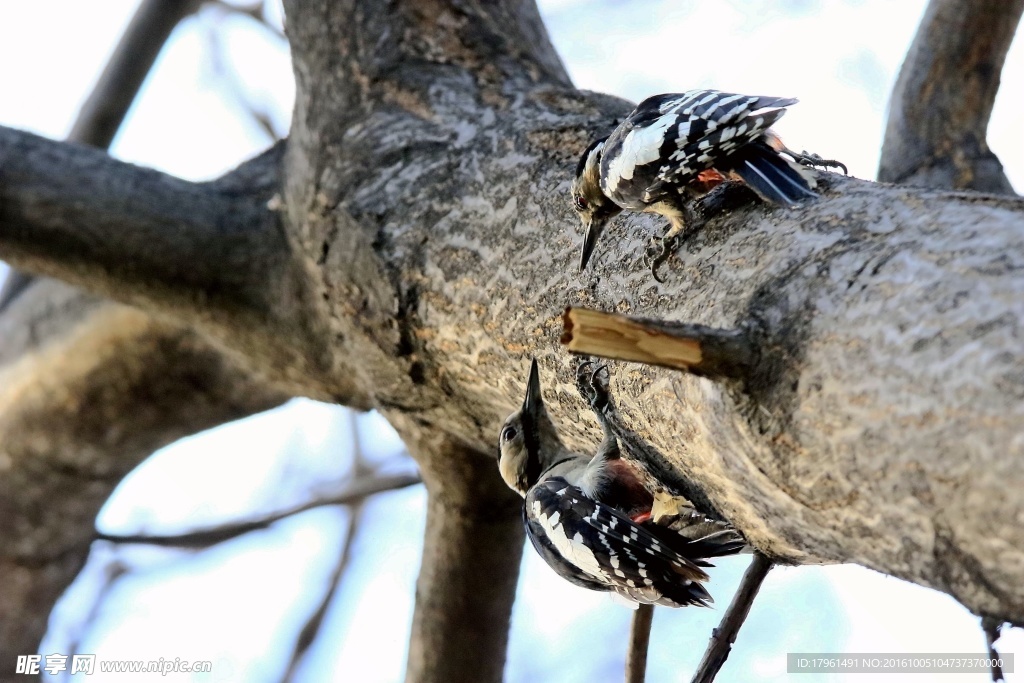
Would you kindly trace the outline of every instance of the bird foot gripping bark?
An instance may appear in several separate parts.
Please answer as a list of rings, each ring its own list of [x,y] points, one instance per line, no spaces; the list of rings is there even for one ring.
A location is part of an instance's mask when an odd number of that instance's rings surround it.
[[[597,363],[593,361],[584,361],[578,365],[576,372],[576,386],[580,394],[590,406],[602,427],[606,438],[614,435],[611,425],[610,416],[614,411],[609,388],[610,375],[607,365]],[[604,380],[600,379],[602,371],[606,375]]]
[[[846,165],[839,161],[830,159],[826,159],[815,153],[804,151],[797,153],[787,148],[783,148],[781,151],[793,158],[796,162],[808,167],[825,169],[826,170],[832,168],[841,169],[844,175],[849,175]]]
[[[695,209],[697,201],[685,201],[681,207],[682,216],[671,221],[669,229],[663,235],[653,237],[645,250],[644,264],[649,266],[654,279],[660,283],[666,282],[659,277],[657,270],[677,249],[680,236],[684,234],[691,234],[699,229],[708,220]],[[655,245],[660,244],[660,249]]]

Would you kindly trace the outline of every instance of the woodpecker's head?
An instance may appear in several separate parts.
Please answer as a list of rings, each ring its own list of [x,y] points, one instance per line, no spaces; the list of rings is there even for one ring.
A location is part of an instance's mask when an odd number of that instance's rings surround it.
[[[548,414],[541,395],[538,366],[535,358],[531,365],[526,395],[522,408],[508,417],[501,431],[499,441],[499,471],[507,485],[524,497],[529,489],[538,481],[542,473],[564,453],[565,449],[559,438],[554,424]]]
[[[598,239],[608,221],[620,212],[621,208],[602,192],[600,180],[601,157],[606,139],[601,139],[592,143],[583,153],[578,163],[571,189],[572,205],[579,216],[584,227],[585,234],[579,267],[581,271],[586,267]]]

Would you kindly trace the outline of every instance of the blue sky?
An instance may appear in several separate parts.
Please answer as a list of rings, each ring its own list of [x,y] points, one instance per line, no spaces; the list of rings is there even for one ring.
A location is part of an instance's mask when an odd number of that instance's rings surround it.
[[[655,93],[701,87],[801,98],[777,127],[790,146],[843,160],[858,177],[874,177],[890,87],[924,8],[924,0],[649,2],[542,0],[540,6],[551,36],[578,86],[638,100]],[[194,681],[278,681],[296,631],[318,602],[344,538],[345,512],[321,508],[201,553],[96,546],[85,572],[57,609],[41,653],[62,652],[87,618],[94,624],[78,649],[108,659],[212,659],[213,672]],[[342,479],[350,466],[354,423],[346,410],[299,399],[280,409],[181,441],[156,454],[123,482],[99,517],[108,531],[172,531],[245,517],[307,499]],[[280,131],[286,131],[293,91],[286,44],[248,21],[209,9],[181,26],[162,55],[111,152],[121,158],[195,180],[215,177],[268,145],[266,135],[245,116],[210,65],[211,33],[220,35],[245,96],[267,110]],[[947,596],[854,566],[774,569],[719,680],[858,680],[785,674],[785,652],[982,652],[984,643],[975,619]],[[399,681],[402,677],[423,525],[425,493],[417,487],[380,496],[368,504],[342,591],[331,607],[321,639],[303,663],[299,680]],[[58,138],[65,134],[136,5],[135,0],[6,2],[0,11],[0,123]],[[509,681],[587,681],[620,679],[630,610],[560,580],[527,549],[514,617],[507,673]],[[659,609],[654,620],[649,681],[688,680],[720,611]],[[1017,187],[1024,187],[1024,134],[1018,120],[1024,105],[1024,54],[1019,44],[1012,49],[990,127],[990,141]],[[358,417],[366,457],[398,472],[414,468],[391,430],[377,415]],[[727,604],[747,559],[722,560],[710,587],[720,606]],[[100,576],[115,561],[132,568],[97,608]],[[1003,637],[1003,652],[1023,651],[1020,632]],[[986,681],[986,675],[941,677],[943,681]],[[873,674],[872,683],[897,679]]]

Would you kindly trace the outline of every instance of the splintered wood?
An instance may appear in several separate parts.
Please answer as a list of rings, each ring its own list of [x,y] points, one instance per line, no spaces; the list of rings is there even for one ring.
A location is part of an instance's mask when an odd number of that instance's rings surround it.
[[[710,377],[739,377],[745,374],[751,362],[752,351],[745,334],[738,330],[723,330],[701,326],[635,318],[591,309],[568,307],[563,315],[564,332],[560,342],[573,353],[661,366]]]

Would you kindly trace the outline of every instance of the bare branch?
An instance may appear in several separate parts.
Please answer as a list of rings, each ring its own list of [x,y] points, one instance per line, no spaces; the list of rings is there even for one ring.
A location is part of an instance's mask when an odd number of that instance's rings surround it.
[[[90,95],[82,107],[68,138],[71,142],[79,142],[105,148],[111,143],[145,78],[174,28],[186,17],[198,9],[203,0],[143,0],[118,44]]]
[[[294,680],[304,657],[320,633],[325,617],[339,590],[351,560],[351,553],[361,520],[363,507],[360,501],[350,507],[343,546],[331,576],[328,581],[328,587],[317,607],[304,624],[298,635],[288,667],[282,679],[286,683]]]
[[[645,679],[650,635],[653,620],[654,606],[649,604],[640,604],[634,612],[631,623],[631,628],[626,660],[626,672],[625,679],[626,683],[644,683]]]
[[[1002,165],[987,145],[987,129],[1005,58],[1024,9],[1024,0],[931,0],[902,67],[890,100],[888,120],[878,174],[880,180],[937,188],[966,189],[1012,194],[1013,189],[1002,170]]]
[[[999,654],[995,647],[995,643],[999,640],[1004,622],[1001,620],[988,617],[981,617],[981,625],[985,634],[988,654],[992,661],[991,672],[990,670],[992,681],[995,683],[1005,680],[1002,667],[998,665],[997,660],[1001,659]]]
[[[267,110],[251,100],[245,90],[238,73],[229,59],[220,28],[215,22],[206,26],[205,35],[206,49],[213,72],[221,84],[225,97],[233,102],[250,121],[263,132],[269,143],[275,143],[283,137],[275,128],[272,118]],[[243,15],[253,17],[262,15],[264,3],[260,2],[250,7],[236,6],[223,2],[215,4],[222,8],[229,8]],[[267,22],[260,21],[265,27],[272,28]],[[284,38],[283,34],[275,31],[275,35]]]
[[[732,602],[725,612],[718,628],[714,629],[707,649],[692,679],[693,683],[710,683],[714,680],[730,653],[739,631],[747,616],[754,600],[767,574],[774,565],[768,558],[759,552],[755,551],[750,565],[744,574]]]
[[[217,525],[211,528],[173,534],[117,534],[97,532],[95,539],[121,544],[140,544],[184,548],[206,548],[256,530],[264,529],[276,522],[312,509],[328,506],[355,505],[370,496],[407,487],[420,483],[420,477],[413,475],[391,475],[387,476],[372,476],[354,480],[346,490],[335,495],[311,501],[277,512],[246,521]]]
[[[681,370],[709,378],[737,378],[745,376],[749,371],[754,359],[754,352],[747,333],[742,330],[722,330],[700,325],[636,318],[589,309],[568,307],[563,315],[564,332],[560,341],[572,353],[636,362]]]
[[[0,521],[0,629],[0,671],[13,672],[15,653],[35,652],[46,627],[49,610],[80,570],[92,539],[96,515],[121,478],[157,449],[183,436],[275,406],[287,398],[256,379],[197,334],[125,307],[93,302],[81,308],[82,295],[61,287],[62,300],[51,295],[58,285],[45,280],[18,298],[0,319],[0,339],[9,340],[6,324],[15,324],[25,339],[12,339],[28,352],[0,367],[0,466],[0,498],[5,506]],[[58,324],[54,313],[70,310]]]

